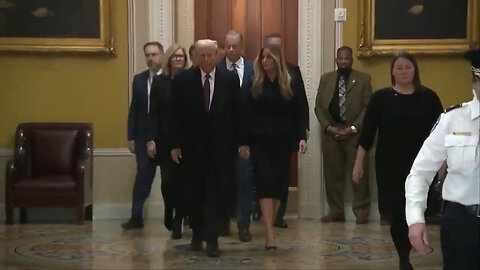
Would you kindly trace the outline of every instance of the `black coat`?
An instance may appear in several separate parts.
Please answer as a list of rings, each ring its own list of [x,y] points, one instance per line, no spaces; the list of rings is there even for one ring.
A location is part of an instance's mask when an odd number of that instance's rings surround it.
[[[306,130],[310,130],[309,123],[309,108],[305,90],[304,83],[301,72],[298,66],[287,63],[288,72],[291,78],[291,86],[293,93],[294,91],[296,105],[294,112],[294,118],[297,122],[295,138],[295,145],[298,146],[298,142],[303,139],[307,140],[306,139]]]
[[[210,181],[215,181],[217,186],[219,206],[224,209],[229,207],[233,203],[235,182],[234,171],[234,162],[239,146],[244,144],[245,138],[243,132],[240,107],[241,103],[241,94],[238,77],[232,72],[217,68],[215,74],[214,92],[211,104],[210,111],[206,112],[201,79],[201,70],[196,67],[181,72],[174,78],[173,83],[175,102],[172,121],[172,148],[180,148],[182,152],[181,167],[185,183],[190,190],[190,199],[196,201],[201,200],[208,173]]]
[[[148,126],[148,86],[149,70],[146,70],[134,76],[132,90],[132,98],[129,110],[128,119],[128,136],[127,134],[128,140],[144,140],[147,138]]]
[[[171,134],[170,130],[173,106],[173,96],[172,87],[173,79],[168,76],[162,74],[154,77],[152,84],[150,96],[150,103],[149,124],[147,141],[155,141],[157,153],[157,159],[160,161],[170,159],[171,141]]]

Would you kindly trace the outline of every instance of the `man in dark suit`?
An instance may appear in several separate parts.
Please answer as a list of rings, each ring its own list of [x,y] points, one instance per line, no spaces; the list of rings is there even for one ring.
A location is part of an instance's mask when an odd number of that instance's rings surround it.
[[[243,242],[248,242],[252,240],[251,232],[249,232],[250,218],[252,211],[254,198],[253,175],[253,169],[249,159],[243,159],[238,156],[237,163],[237,206],[236,208],[237,224],[239,231],[239,240]],[[247,95],[252,83],[254,74],[253,67],[253,63],[242,56],[243,48],[243,35],[239,32],[235,30],[231,30],[227,32],[225,39],[225,48],[226,56],[217,64],[217,68],[231,71],[238,76],[243,97]],[[225,234],[229,234],[230,229],[230,219],[228,216],[225,229]]]
[[[190,61],[191,59],[191,67],[197,66],[198,65],[197,62],[198,62],[197,59],[198,58],[195,51],[195,43],[193,44],[189,47],[189,52],[188,50]]]
[[[294,92],[302,94],[304,97],[306,94],[303,80],[299,66],[286,62],[287,66],[288,72],[291,78],[291,84]],[[286,198],[282,199],[281,204],[278,211],[276,220],[274,225],[279,228],[288,228],[288,224],[284,221],[284,217],[286,213],[286,210],[288,198],[288,192]],[[282,36],[277,33],[271,33],[265,37],[265,45],[282,47]],[[308,106],[305,106],[306,114],[304,111],[303,115],[309,115],[308,110]],[[307,126],[309,126],[309,121],[307,118]]]
[[[157,42],[149,42],[144,45],[144,54],[148,69],[134,76],[132,91],[132,98],[128,118],[128,147],[130,151],[136,155],[137,167],[137,173],[134,186],[132,203],[131,218],[126,222],[121,225],[126,230],[139,228],[143,228],[143,206],[146,199],[149,196],[156,169],[156,162],[147,155],[148,128],[149,124],[150,98],[149,99],[153,77],[160,74],[163,55],[163,46]]]
[[[185,185],[189,220],[193,233],[190,250],[202,250],[202,240],[207,242],[207,257],[219,257],[218,240],[219,230],[224,222],[226,213],[234,201],[235,178],[234,174],[235,158],[238,152],[244,158],[248,158],[249,150],[247,146],[238,146],[244,144],[245,136],[240,135],[243,133],[240,106],[241,101],[238,77],[232,72],[220,69],[215,67],[217,54],[217,42],[210,40],[201,40],[196,43],[196,52],[198,56],[198,66],[181,72],[174,78],[173,85],[175,96],[175,102],[172,125],[172,159],[181,166],[182,181]]]
[[[357,149],[358,133],[361,129],[367,106],[370,100],[372,92],[371,80],[369,75],[352,69],[353,60],[351,48],[344,46],[337,50],[336,62],[338,70],[323,74],[321,78],[316,99],[315,113],[324,131],[321,135],[327,200],[331,211],[320,220],[325,223],[345,221],[344,212],[345,173],[351,178],[356,156]],[[367,180],[352,184],[354,196],[352,206],[356,219],[356,224],[364,224],[368,222],[368,218],[370,206],[369,187]],[[368,179],[368,174],[364,174],[365,179]]]

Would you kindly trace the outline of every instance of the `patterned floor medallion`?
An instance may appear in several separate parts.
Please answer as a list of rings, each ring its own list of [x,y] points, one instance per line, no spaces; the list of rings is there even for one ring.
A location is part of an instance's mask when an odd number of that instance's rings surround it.
[[[100,221],[81,226],[71,225],[18,225],[10,226],[0,225],[0,267],[17,268],[60,269],[64,268],[81,269],[156,269],[161,268],[186,269],[214,269],[303,268],[332,269],[336,268],[381,269],[388,267],[396,267],[397,261],[396,253],[388,231],[388,227],[374,224],[359,226],[351,223],[323,224],[317,221],[301,220],[289,220],[290,229],[278,230],[277,251],[266,251],[264,247],[264,229],[262,223],[253,223],[252,228],[254,242],[244,243],[237,241],[235,232],[229,237],[220,239],[221,258],[207,258],[203,252],[186,251],[191,235],[187,228],[182,240],[171,240],[168,232],[164,229],[160,220],[148,221],[147,226],[142,230],[123,232],[119,226],[119,221]],[[441,267],[441,257],[439,251],[439,227],[429,227],[430,241],[436,249],[430,248],[427,255],[412,254],[412,262],[418,261],[421,266]]]

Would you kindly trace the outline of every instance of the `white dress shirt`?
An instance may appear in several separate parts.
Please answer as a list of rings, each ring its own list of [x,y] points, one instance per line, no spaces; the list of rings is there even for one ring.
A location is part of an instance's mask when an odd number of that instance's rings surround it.
[[[240,85],[240,88],[242,85],[244,73],[244,61],[243,57],[240,57],[235,63],[237,67],[238,68],[236,68],[239,79]],[[225,57],[226,61],[226,65],[228,70],[232,70],[233,72],[234,67],[232,62],[227,58],[229,57]]]
[[[214,89],[215,75],[216,68],[215,68],[209,73],[210,77],[209,79],[210,85],[210,100],[209,105],[208,107],[210,108],[213,98]],[[201,77],[202,87],[202,89],[206,79],[205,77],[207,73],[200,69],[201,73]]]
[[[480,204],[480,148],[479,144],[480,122],[479,101],[475,96],[472,101],[465,103],[460,107],[441,115],[438,123],[430,135],[425,141],[415,160],[405,185],[406,199],[406,219],[409,226],[416,223],[425,223],[424,215],[429,187],[435,175],[445,160],[447,161],[448,173],[443,185],[442,195],[444,200],[459,203],[465,205],[471,205]]]
[[[153,81],[153,77],[149,76],[151,75],[149,74],[147,85],[147,92],[148,98],[147,102],[148,106],[147,108],[148,114],[150,111],[150,98],[151,86]],[[156,74],[156,75],[160,75],[162,73],[162,69],[160,69]]]

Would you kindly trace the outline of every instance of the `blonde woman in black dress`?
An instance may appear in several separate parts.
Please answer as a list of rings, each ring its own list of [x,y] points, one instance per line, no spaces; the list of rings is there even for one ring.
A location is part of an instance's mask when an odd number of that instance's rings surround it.
[[[279,47],[275,46],[267,46],[261,49],[254,64],[254,71],[255,75],[252,87],[246,99],[248,120],[248,130],[251,149],[251,157],[256,191],[266,227],[267,236],[265,246],[267,250],[276,250],[276,244],[275,233],[273,225],[280,205],[280,200],[285,197],[288,190],[289,181],[290,155],[298,148],[299,153],[305,153],[307,145],[306,132],[308,125],[308,105],[305,94],[291,87],[291,79],[288,73],[284,57]]]

